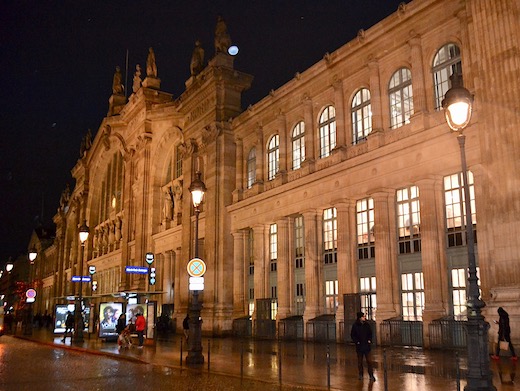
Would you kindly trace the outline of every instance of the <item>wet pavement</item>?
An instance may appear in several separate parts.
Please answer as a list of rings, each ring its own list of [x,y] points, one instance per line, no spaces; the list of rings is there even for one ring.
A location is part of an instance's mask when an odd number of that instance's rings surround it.
[[[465,376],[467,365],[466,351],[438,350],[428,350],[416,348],[373,348],[376,382],[370,382],[366,372],[363,380],[357,380],[357,362],[354,346],[341,344],[322,344],[299,341],[271,341],[233,338],[203,338],[204,365],[197,368],[186,367],[185,360],[187,346],[180,335],[175,335],[167,339],[147,340],[147,344],[141,349],[134,346],[128,349],[119,349],[116,342],[107,342],[94,336],[85,335],[85,341],[81,344],[70,343],[70,338],[63,344],[61,335],[54,335],[48,330],[34,329],[32,336],[16,336],[59,347],[94,354],[100,354],[119,359],[141,362],[169,368],[186,370],[195,373],[209,373],[259,381],[272,385],[280,385],[311,390],[356,390],[361,391],[400,390],[427,391],[463,389],[466,383]],[[518,363],[502,356],[499,361],[491,360],[490,364],[493,375],[493,383],[497,390],[520,390],[520,386],[514,382]]]

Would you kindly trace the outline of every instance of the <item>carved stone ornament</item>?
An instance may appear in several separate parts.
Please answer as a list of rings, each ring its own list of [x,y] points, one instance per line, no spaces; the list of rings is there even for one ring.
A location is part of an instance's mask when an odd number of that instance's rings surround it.
[[[110,150],[110,142],[111,130],[111,126],[109,125],[105,125],[102,131],[102,138],[104,146],[106,151]]]
[[[218,124],[212,124],[214,125],[209,125],[203,128],[202,131],[202,144],[207,145],[216,140],[216,139],[221,132],[221,126]]]
[[[185,142],[180,144],[179,147],[179,151],[182,159],[189,157],[195,152],[197,146],[196,141],[195,139],[190,139]]]

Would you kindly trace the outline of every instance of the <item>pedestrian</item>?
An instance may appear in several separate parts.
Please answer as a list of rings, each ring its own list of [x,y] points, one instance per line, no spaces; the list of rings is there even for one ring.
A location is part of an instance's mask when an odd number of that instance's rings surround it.
[[[120,335],[127,325],[126,324],[126,316],[123,312],[119,317],[117,321],[116,330],[117,334]]]
[[[363,358],[365,357],[367,364],[367,368],[370,379],[370,381],[376,381],[373,372],[373,367],[371,355],[372,333],[371,326],[366,322],[366,318],[363,312],[357,312],[357,318],[351,329],[351,337],[356,346],[356,350],[358,362],[358,370],[359,374],[358,379],[363,380]]]
[[[65,322],[65,330],[62,342],[65,342],[66,340],[67,334],[70,333],[71,341],[72,339],[72,332],[74,328],[74,318],[73,314],[69,311],[68,310],[67,316]]]
[[[187,342],[188,342],[189,336],[189,314],[187,314],[183,321],[183,329],[186,341]]]
[[[498,342],[496,348],[495,355],[492,356],[492,359],[497,360],[499,359],[500,347],[500,342],[504,341],[508,343],[509,350],[512,356],[511,360],[515,361],[519,360],[515,352],[514,347],[511,341],[511,331],[510,327],[509,316],[507,312],[500,306],[497,311],[499,315],[499,320],[494,322],[499,325],[498,336]]]
[[[146,325],[146,321],[142,313],[138,311],[135,324],[136,331],[138,336],[138,348],[142,348],[144,343],[144,332]]]

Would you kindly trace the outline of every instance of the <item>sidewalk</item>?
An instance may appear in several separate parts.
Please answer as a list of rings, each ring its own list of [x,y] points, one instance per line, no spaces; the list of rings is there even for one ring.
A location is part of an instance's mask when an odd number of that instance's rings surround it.
[[[79,345],[61,341],[62,336],[55,336],[50,331],[34,329],[32,336],[17,336],[62,348],[66,348],[96,354],[102,354],[116,358],[135,361],[178,369],[184,369],[197,372],[207,372],[264,381],[270,383],[297,386],[307,389],[326,390],[330,383],[330,389],[336,390],[385,391],[385,362],[387,390],[434,391],[457,390],[457,358],[455,351],[426,350],[414,348],[374,348],[373,356],[377,381],[373,383],[368,381],[368,374],[361,382],[357,377],[357,363],[354,346],[335,344],[328,345],[303,342],[288,342],[245,340],[230,338],[202,338],[205,365],[196,369],[186,367],[184,360],[186,356],[186,344],[182,343],[183,352],[181,357],[181,335],[176,335],[146,346],[142,349],[132,348],[119,350],[116,342],[105,342],[92,335],[85,334],[85,341]],[[491,360],[491,367],[493,374],[493,383],[497,390],[520,390],[520,385],[514,384],[517,363],[503,357],[498,361]],[[467,364],[466,351],[461,351],[459,360],[460,376],[460,389],[464,389]]]

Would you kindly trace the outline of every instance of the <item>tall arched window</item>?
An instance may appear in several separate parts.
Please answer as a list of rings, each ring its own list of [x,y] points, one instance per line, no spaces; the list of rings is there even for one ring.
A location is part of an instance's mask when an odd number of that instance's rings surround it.
[[[319,123],[320,145],[320,158],[324,158],[330,155],[331,151],[333,150],[336,145],[336,129],[335,110],[334,106],[330,105],[325,108],[320,116]]]
[[[446,92],[450,88],[449,81],[449,77],[456,72],[462,75],[462,69],[460,51],[459,47],[452,43],[450,43],[442,47],[437,53],[434,58],[432,66],[435,100],[435,110],[440,110],[442,107],[442,101]]]
[[[391,128],[397,128],[409,123],[411,115],[413,114],[413,97],[411,71],[406,68],[402,68],[395,72],[390,81],[389,86],[390,113],[391,121]]]
[[[355,95],[352,101],[351,111],[352,121],[352,143],[356,144],[365,139],[372,130],[372,117],[370,95],[370,91],[365,88],[361,88]]]
[[[293,129],[292,136],[292,169],[295,170],[301,168],[301,164],[305,159],[305,129],[304,122],[300,121]]]
[[[254,147],[249,151],[247,163],[247,188],[249,189],[252,187],[256,180],[256,151]]]
[[[123,171],[123,159],[122,154],[116,151],[107,167],[104,178],[102,182],[99,209],[99,221],[102,222],[108,220],[111,214],[116,214],[122,211],[122,204],[123,200],[122,196],[123,182],[124,178]]]
[[[268,160],[268,180],[273,180],[278,172],[279,170],[279,135],[274,135],[270,140],[268,146],[267,156]]]

